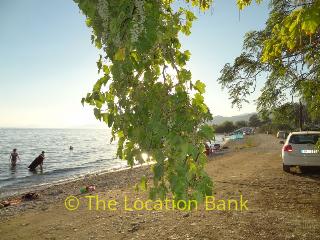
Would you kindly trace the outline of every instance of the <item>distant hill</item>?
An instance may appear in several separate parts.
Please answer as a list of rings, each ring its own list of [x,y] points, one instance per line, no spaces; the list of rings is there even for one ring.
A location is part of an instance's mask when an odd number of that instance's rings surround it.
[[[221,116],[217,115],[219,116],[214,116],[212,122],[211,120],[210,124],[220,124],[226,121],[230,121],[234,122],[239,121],[248,121],[251,116],[257,113],[246,113],[248,114],[244,114],[228,117]]]

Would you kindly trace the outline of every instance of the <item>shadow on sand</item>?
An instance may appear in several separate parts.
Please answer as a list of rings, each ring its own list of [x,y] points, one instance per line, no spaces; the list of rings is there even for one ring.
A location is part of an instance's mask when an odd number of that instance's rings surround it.
[[[318,182],[320,182],[320,167],[300,167],[302,173],[298,175],[301,177],[308,178],[314,180]]]

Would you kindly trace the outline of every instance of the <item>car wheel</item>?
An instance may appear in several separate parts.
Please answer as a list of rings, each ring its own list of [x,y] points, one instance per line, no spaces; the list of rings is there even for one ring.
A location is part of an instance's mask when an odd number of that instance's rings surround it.
[[[289,174],[290,170],[290,165],[284,165],[283,163],[283,171],[288,172]]]

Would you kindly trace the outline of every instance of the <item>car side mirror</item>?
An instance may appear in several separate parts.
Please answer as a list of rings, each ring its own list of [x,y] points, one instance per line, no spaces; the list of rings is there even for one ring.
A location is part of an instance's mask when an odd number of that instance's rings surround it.
[[[280,144],[284,144],[285,143],[282,139],[279,143]]]

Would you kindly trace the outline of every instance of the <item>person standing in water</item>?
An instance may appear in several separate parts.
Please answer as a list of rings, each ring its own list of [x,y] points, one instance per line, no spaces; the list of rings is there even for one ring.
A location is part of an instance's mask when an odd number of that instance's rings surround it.
[[[42,169],[43,165],[43,162],[45,158],[45,153],[43,150],[42,153],[36,158],[35,159],[29,166],[29,168],[28,166],[29,170],[34,171],[37,166],[40,166],[41,172],[43,168]]]
[[[10,160],[12,168],[13,167],[15,167],[18,159],[20,160],[18,161],[21,161],[18,152],[17,154],[17,149],[13,149],[13,151],[10,155],[9,161]]]

